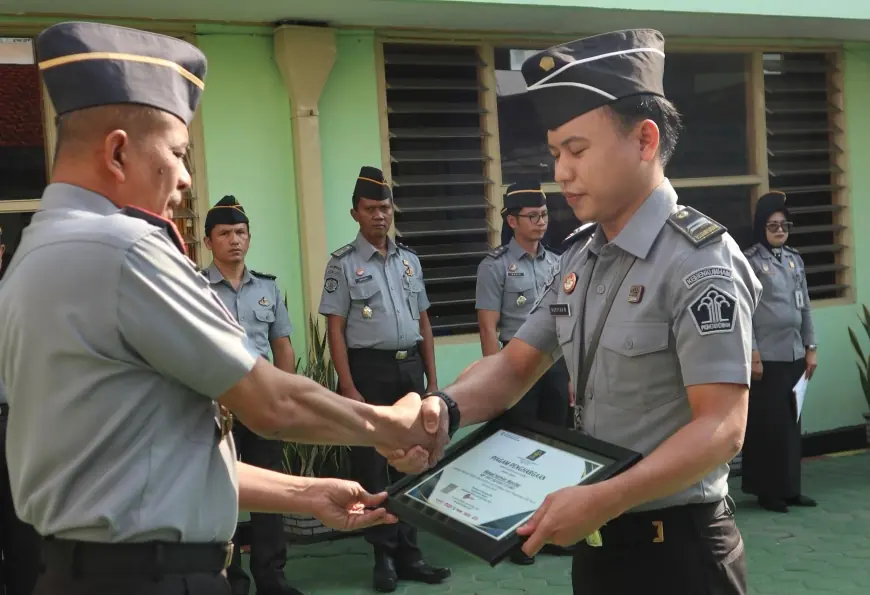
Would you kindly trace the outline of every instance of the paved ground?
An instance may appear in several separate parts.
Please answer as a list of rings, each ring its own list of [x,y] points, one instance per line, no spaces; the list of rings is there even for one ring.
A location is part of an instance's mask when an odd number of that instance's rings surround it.
[[[752,594],[827,595],[867,595],[870,591],[870,451],[804,461],[804,492],[821,502],[817,509],[796,509],[785,515],[764,511],[739,491],[739,479],[732,480],[732,493],[737,505],[737,520],[746,541]],[[527,593],[570,594],[569,558],[542,556],[534,566],[521,568],[506,562],[493,569],[458,550],[426,535],[420,539],[430,561],[452,567],[454,575],[449,582],[438,586],[402,585],[397,592],[402,594],[433,595],[444,593],[487,595]],[[373,593],[370,587],[371,554],[362,539],[353,538],[291,549],[287,572],[296,587],[311,595],[350,595]]]

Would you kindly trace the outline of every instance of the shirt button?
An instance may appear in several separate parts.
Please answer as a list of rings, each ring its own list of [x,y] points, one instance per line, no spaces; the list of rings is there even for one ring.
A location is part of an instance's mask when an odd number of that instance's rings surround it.
[[[605,291],[605,286],[603,285],[598,285],[596,290],[598,294],[603,294]]]
[[[626,349],[632,349],[633,347],[633,341],[629,339],[627,340],[626,340],[624,344]]]

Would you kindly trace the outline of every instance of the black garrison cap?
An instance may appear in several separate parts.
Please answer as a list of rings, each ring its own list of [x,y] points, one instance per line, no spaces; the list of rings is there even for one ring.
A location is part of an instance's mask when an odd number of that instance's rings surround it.
[[[663,34],[650,28],[612,32],[578,40],[542,51],[527,59],[521,67],[530,96],[542,124],[549,130],[554,130],[571,120],[599,107],[633,95],[650,94],[664,97],[663,78],[665,59]]]
[[[207,237],[213,228],[218,224],[233,225],[242,223],[249,224],[249,220],[244,210],[235,197],[231,195],[226,195],[219,201],[208,211],[205,221],[205,233]]]
[[[369,166],[363,166],[360,171],[353,193],[353,203],[355,207],[361,198],[380,201],[392,198],[392,193],[389,184],[387,183],[381,170],[377,168]]]
[[[526,181],[519,181],[511,185],[507,190],[504,196],[504,202],[502,214],[505,214],[508,210],[521,209],[526,207],[535,208],[546,206],[546,196],[538,181],[528,180]]]
[[[58,115],[91,107],[121,104],[134,104],[153,107],[174,115],[188,126],[193,118],[203,90],[207,63],[204,54],[192,45],[180,39],[118,26],[86,22],[65,22],[49,27],[38,36],[36,42],[39,67]]]
[[[547,206],[546,195],[542,189],[540,183],[535,180],[525,180],[516,182],[509,187],[506,192],[503,200],[504,204],[501,213],[504,220],[502,225],[501,240],[502,245],[508,243],[513,236],[513,231],[507,223],[506,218],[508,211],[515,210],[519,210],[526,207],[535,208]]]

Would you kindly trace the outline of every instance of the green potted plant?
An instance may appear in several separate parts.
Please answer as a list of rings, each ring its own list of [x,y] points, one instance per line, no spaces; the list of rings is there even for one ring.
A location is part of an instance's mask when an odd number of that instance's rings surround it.
[[[848,328],[851,342],[858,358],[857,367],[858,367],[860,380],[864,396],[868,406],[868,410],[870,410],[870,356],[866,356],[861,346],[857,333],[850,327]],[[862,305],[863,317],[859,315],[859,320],[864,329],[866,335],[870,338],[870,310],[866,305]],[[863,413],[865,424],[868,444],[870,444],[870,411]]]
[[[291,442],[285,442],[283,446],[284,456],[284,469],[286,473],[308,477],[330,477],[349,478],[349,448],[344,446],[314,445]],[[306,360],[298,359],[296,365],[296,373],[307,377],[334,392],[338,391],[338,378],[332,361],[328,358],[326,333],[321,332],[319,321],[311,315],[308,322],[309,330],[309,342]],[[292,541],[308,543],[327,539],[337,533],[326,527],[318,520],[310,516],[287,514],[284,517],[285,530]]]

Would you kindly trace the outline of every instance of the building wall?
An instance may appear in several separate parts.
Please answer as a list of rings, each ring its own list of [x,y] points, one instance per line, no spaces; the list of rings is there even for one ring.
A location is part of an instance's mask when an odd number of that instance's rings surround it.
[[[301,262],[289,100],[273,56],[272,36],[268,31],[263,34],[205,34],[197,36],[197,43],[208,58],[207,89],[203,96],[202,107],[209,200],[211,205],[227,194],[233,194],[245,208],[251,222],[251,246],[247,261],[252,269],[277,275],[280,287],[287,293],[289,313],[294,324],[293,342],[297,349],[297,355],[302,357],[306,326],[301,299],[302,291]]]

